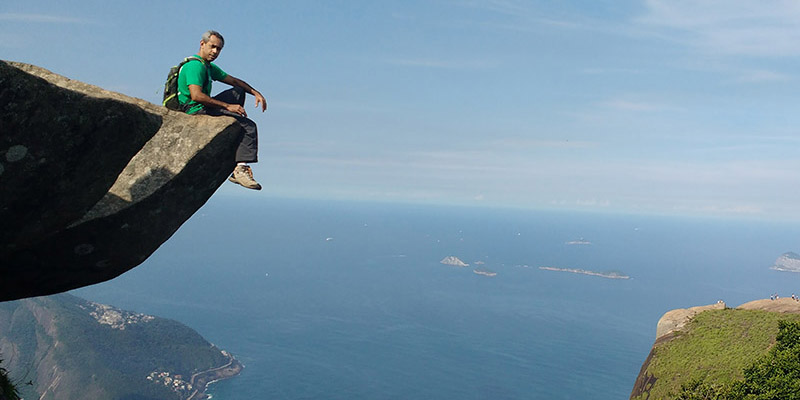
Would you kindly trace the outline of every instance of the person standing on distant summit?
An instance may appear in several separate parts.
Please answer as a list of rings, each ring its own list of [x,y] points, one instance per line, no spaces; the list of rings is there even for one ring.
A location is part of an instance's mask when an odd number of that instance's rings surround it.
[[[186,62],[181,68],[178,75],[178,100],[186,114],[219,116],[226,115],[236,118],[244,129],[244,134],[236,153],[236,166],[228,180],[250,189],[261,190],[261,185],[254,179],[252,170],[248,164],[257,162],[258,140],[256,123],[248,118],[244,108],[245,92],[255,96],[255,105],[264,112],[267,107],[266,99],[255,89],[247,83],[226,73],[212,61],[218,57],[224,46],[224,38],[218,31],[209,30],[202,35],[199,52],[194,57],[198,60]],[[221,81],[233,87],[220,93],[216,96],[210,98],[212,81]]]

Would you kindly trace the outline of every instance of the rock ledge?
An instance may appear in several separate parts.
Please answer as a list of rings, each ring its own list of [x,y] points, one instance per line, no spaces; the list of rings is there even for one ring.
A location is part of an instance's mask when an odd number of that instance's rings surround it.
[[[233,168],[235,151],[242,134],[240,127],[232,117],[188,116],[147,102],[66,78],[36,66],[0,60],[0,221],[0,301],[51,294],[108,280],[140,264],[178,229],[219,187]]]

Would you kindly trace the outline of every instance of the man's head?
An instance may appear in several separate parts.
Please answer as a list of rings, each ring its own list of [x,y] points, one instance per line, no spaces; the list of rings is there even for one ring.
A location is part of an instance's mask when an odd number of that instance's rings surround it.
[[[205,60],[209,62],[214,61],[218,56],[224,46],[224,39],[220,33],[216,31],[210,30],[203,34],[200,46],[200,50],[198,54]]]

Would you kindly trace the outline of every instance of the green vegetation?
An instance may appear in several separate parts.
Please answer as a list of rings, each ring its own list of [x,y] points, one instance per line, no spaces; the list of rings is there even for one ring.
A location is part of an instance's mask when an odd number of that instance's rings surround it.
[[[699,381],[694,381],[682,387],[677,399],[684,400],[800,400],[800,322],[794,322],[780,321],[777,342],[767,355],[760,358],[749,367],[744,370],[744,378],[728,383],[716,384]]]
[[[19,394],[15,386],[8,377],[6,369],[0,366],[0,399],[7,400],[19,400]],[[0,360],[0,364],[2,364],[2,360]]]
[[[0,340],[10,343],[15,352],[7,358],[14,383],[32,381],[32,385],[22,385],[19,389],[22,398],[38,398],[48,387],[50,382],[38,381],[44,376],[39,371],[56,371],[59,381],[57,399],[94,398],[179,399],[179,394],[161,384],[146,380],[151,371],[169,371],[173,376],[180,375],[187,381],[195,373],[228,364],[228,358],[193,330],[173,320],[148,317],[140,322],[126,323],[123,330],[99,322],[90,314],[98,309],[93,304],[71,295],[62,294],[53,296],[0,303]],[[133,320],[143,315],[114,310],[122,316]]]
[[[646,371],[657,379],[650,391],[649,399],[710,400],[728,399],[733,400],[800,399],[800,322],[800,315],[748,310],[737,310],[727,309],[706,311],[697,315],[675,339],[655,347],[653,357]]]

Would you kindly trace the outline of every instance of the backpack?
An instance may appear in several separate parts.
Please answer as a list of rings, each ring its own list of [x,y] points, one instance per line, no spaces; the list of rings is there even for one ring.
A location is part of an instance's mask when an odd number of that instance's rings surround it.
[[[164,88],[163,100],[163,104],[166,108],[177,111],[184,111],[178,99],[178,78],[181,67],[188,62],[194,60],[201,61],[196,57],[192,56],[186,58],[180,63],[170,69]]]

